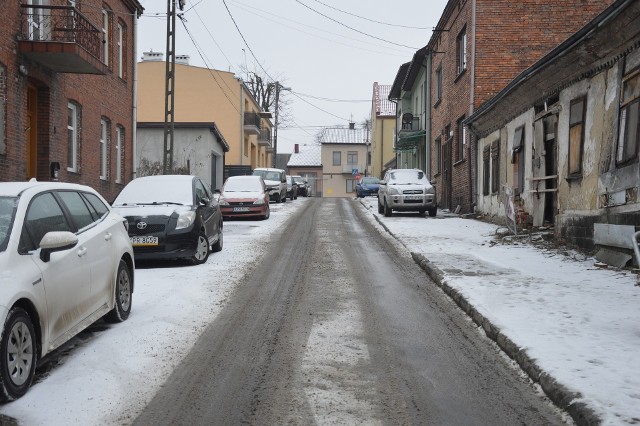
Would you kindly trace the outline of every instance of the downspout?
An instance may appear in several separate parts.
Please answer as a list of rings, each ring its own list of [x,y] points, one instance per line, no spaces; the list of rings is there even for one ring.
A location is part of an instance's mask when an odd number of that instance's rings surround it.
[[[427,63],[426,67],[425,88],[425,103],[424,107],[425,111],[425,136],[426,140],[425,153],[426,157],[425,170],[426,175],[431,179],[432,178],[431,169],[431,86],[432,54],[430,49],[428,49],[426,57]]]
[[[244,117],[244,86],[243,88],[244,83],[241,81],[239,82],[240,92],[240,169],[243,170],[243,164],[244,150],[243,152],[244,144],[244,129],[243,125]]]
[[[134,14],[133,31],[133,59],[134,57],[133,66],[133,103],[132,126],[132,162],[133,168],[132,175],[132,179],[137,178],[137,169],[138,165],[137,161],[137,92],[138,78],[137,55],[137,22],[139,18],[138,13]]]
[[[471,82],[469,113],[469,117],[473,114],[474,110],[475,90],[475,56],[476,46],[475,42],[476,36],[476,0],[472,0],[471,5],[472,9],[471,18],[472,24],[471,39],[471,76],[470,74]],[[472,143],[477,144],[477,136],[474,132],[473,143],[471,140],[467,141],[469,154],[468,156],[470,163],[468,167],[469,179],[470,212],[474,212],[478,203],[477,196],[477,190],[474,195],[474,189],[477,189],[474,183],[474,175],[473,170],[474,166],[477,166],[477,149],[472,149]]]
[[[397,124],[398,118],[398,114],[397,110],[398,100],[396,99],[397,100],[388,99],[396,105],[395,112],[395,118],[394,139],[394,145],[395,162],[396,168],[400,168],[398,166],[398,153],[396,149],[397,129],[398,128]]]
[[[382,170],[384,170],[384,141],[385,137],[384,128],[384,124],[385,120],[381,118],[381,148],[380,152],[381,160],[381,169],[378,173],[376,177],[381,178],[382,178]]]

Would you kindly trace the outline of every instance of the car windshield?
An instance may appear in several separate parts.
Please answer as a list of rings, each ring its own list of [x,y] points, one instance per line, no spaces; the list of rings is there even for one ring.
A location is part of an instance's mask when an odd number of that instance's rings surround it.
[[[264,180],[279,181],[281,180],[280,175],[280,173],[275,171],[261,170],[254,170],[253,175],[256,176],[261,176]]]
[[[418,170],[397,170],[390,173],[389,178],[389,183],[398,184],[405,184],[424,183],[428,183],[423,172]]]
[[[376,178],[370,177],[365,177],[361,179],[361,184],[378,184],[379,182],[380,181]]]
[[[158,204],[189,205],[193,205],[193,196],[192,181],[185,179],[178,179],[174,180],[166,179],[161,179],[157,180],[151,179],[135,179],[128,184],[124,188],[114,201],[113,205],[117,206],[137,204],[151,205]]]
[[[5,251],[10,233],[10,227],[14,217],[16,209],[17,201],[17,197],[0,197],[0,252]]]
[[[257,178],[253,179],[236,178],[229,178],[224,185],[223,192],[257,192],[261,191],[262,186],[260,182]]]
[[[293,177],[293,181],[298,184],[304,184],[304,180],[300,177]]]

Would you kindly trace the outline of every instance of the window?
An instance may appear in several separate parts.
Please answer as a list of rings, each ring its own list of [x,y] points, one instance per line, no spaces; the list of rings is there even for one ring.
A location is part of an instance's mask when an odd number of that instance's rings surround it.
[[[346,191],[347,193],[351,193],[355,192],[356,179],[346,179]]]
[[[122,183],[122,169],[124,154],[124,128],[118,125],[116,128],[116,170],[115,183]]]
[[[457,138],[455,152],[456,157],[456,162],[462,161],[465,157],[466,139],[466,128],[463,124],[465,117],[463,116],[458,120],[457,125]]]
[[[5,126],[6,108],[6,90],[7,86],[6,75],[6,69],[3,64],[0,63],[0,154],[5,154],[6,152]]]
[[[59,204],[51,193],[45,193],[35,197],[32,201],[26,214],[24,225],[21,236],[19,252],[24,253],[34,250],[38,247],[43,237],[47,232],[54,231],[72,231],[70,226],[67,221]]]
[[[49,0],[28,0],[26,3],[35,7],[28,9],[28,36],[29,40],[48,40],[50,37],[50,22],[51,18],[47,13],[46,9],[39,6],[49,6]]]
[[[341,152],[339,151],[334,151],[333,154],[333,164],[334,166],[338,166],[341,165]]]
[[[436,89],[435,97],[436,103],[440,102],[442,98],[442,82],[443,84],[442,75],[442,65],[440,65],[436,70],[435,76],[436,78],[436,85],[435,89]]]
[[[60,198],[66,206],[77,229],[82,229],[90,225],[94,222],[94,218],[84,200],[78,192],[72,191],[60,191],[58,194]]]
[[[93,209],[97,214],[100,219],[109,213],[109,209],[96,195],[89,193],[83,193],[85,199],[89,202]]]
[[[435,148],[436,154],[435,158],[436,162],[435,167],[435,174],[437,174],[441,173],[442,155],[442,146],[441,139],[439,136],[435,141]]]
[[[68,147],[67,158],[67,170],[71,172],[78,172],[78,122],[79,124],[78,115],[78,107],[75,103],[69,102],[68,105],[67,140]]]
[[[108,133],[109,122],[104,117],[101,121],[100,148],[100,179],[104,180],[108,179]]]
[[[103,37],[103,60],[104,64],[110,66],[111,64],[110,58],[111,48],[110,42],[111,32],[111,11],[105,8],[102,11],[102,18],[103,23],[102,27]]]
[[[624,79],[621,98],[620,123],[616,159],[616,164],[622,164],[634,160],[638,157],[638,148],[640,136],[640,71],[629,77]]]
[[[126,26],[122,22],[118,22],[117,29],[117,40],[118,62],[118,74],[119,78],[124,79],[126,78],[126,53],[127,55],[126,48]]]
[[[348,151],[347,154],[347,164],[350,165],[358,165],[358,152],[354,151]]]
[[[483,148],[483,195],[489,195],[490,173],[490,146],[488,145]]]
[[[584,122],[586,98],[582,97],[571,101],[570,106],[569,135],[569,158],[568,173],[569,177],[579,177],[582,173],[582,160],[584,136]]]
[[[514,169],[514,181],[517,185],[515,193],[520,195],[524,190],[525,155],[524,154],[524,126],[520,126],[515,130],[514,135],[512,154],[511,163],[514,164],[513,171]]]
[[[499,168],[499,140],[491,143],[491,190],[494,194],[498,192],[500,187]]]
[[[467,53],[466,26],[459,34],[456,41],[457,65],[457,73],[458,75],[465,71],[467,67],[466,59]]]

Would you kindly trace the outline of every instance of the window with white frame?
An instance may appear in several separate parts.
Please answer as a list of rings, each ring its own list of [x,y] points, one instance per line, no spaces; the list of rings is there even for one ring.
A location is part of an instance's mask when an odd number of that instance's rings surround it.
[[[465,157],[466,139],[466,128],[463,124],[465,117],[463,116],[458,120],[457,125],[457,137],[455,153],[456,155],[456,162],[462,161]]]
[[[357,165],[358,163],[358,152],[356,151],[348,151],[347,154],[347,164],[350,165]]]
[[[640,70],[638,70],[630,76],[625,77],[622,88],[620,111],[620,119],[616,159],[616,164],[624,164],[637,159],[640,136]]]
[[[466,57],[467,55],[467,46],[466,31],[466,27],[458,34],[456,42],[457,60],[457,73],[458,75],[465,71],[467,67]]]
[[[341,165],[341,152],[339,151],[333,151],[333,163],[331,163],[335,166],[337,166]]]
[[[68,102],[68,111],[67,134],[67,170],[71,172],[78,172],[78,140],[79,118],[79,106],[72,102]]]
[[[104,8],[102,11],[102,16],[103,48],[103,64],[110,66],[110,50],[111,22],[111,18],[109,9]]]
[[[108,180],[108,131],[109,123],[107,119],[103,118],[101,120],[100,149],[100,179],[104,180]]]
[[[125,135],[123,127],[118,125],[116,128],[116,175],[114,180],[117,184],[122,182],[123,167],[124,149],[124,139]]]
[[[346,179],[346,191],[347,193],[351,193],[355,192],[356,179]]]

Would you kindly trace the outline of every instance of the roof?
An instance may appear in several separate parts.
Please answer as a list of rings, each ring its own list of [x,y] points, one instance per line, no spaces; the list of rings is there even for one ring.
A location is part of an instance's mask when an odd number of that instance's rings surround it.
[[[495,96],[483,104],[465,121],[481,138],[502,126],[535,105],[539,104],[578,81],[588,78],[612,66],[628,52],[640,47],[640,27],[637,23],[640,19],[640,2],[627,0],[617,0],[601,14],[572,36],[554,49],[529,68],[524,71]]]
[[[228,152],[230,148],[228,143],[221,132],[215,122],[174,122],[174,129],[201,128],[207,128],[218,138],[218,142],[222,145],[224,152]],[[164,122],[137,122],[136,124],[137,128],[164,128]]]
[[[291,154],[291,156],[287,164],[288,167],[300,167],[304,166],[315,167],[322,167],[321,156],[321,145],[314,145],[308,146],[304,145],[299,147],[299,152]]]
[[[366,144],[368,140],[368,132],[366,129],[358,128],[353,129],[349,128],[324,128],[320,136],[320,142],[323,144]]]
[[[374,93],[375,111],[377,116],[388,116],[395,117],[396,109],[396,105],[388,99],[392,85],[381,85],[374,81]]]
[[[407,74],[409,68],[412,62],[408,62],[401,65],[397,73],[393,83],[390,90],[388,97],[389,100],[396,99],[400,99],[401,95],[402,86]]]

